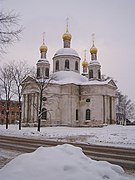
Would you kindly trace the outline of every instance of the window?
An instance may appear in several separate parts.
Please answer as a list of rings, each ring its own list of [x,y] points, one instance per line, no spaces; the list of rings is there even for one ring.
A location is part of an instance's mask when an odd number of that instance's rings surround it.
[[[59,69],[59,61],[57,59],[56,64],[56,71],[60,70]]]
[[[40,68],[37,68],[37,78],[40,77]]]
[[[75,65],[75,70],[78,71],[78,62],[76,60]]]
[[[47,118],[47,110],[48,109],[44,108],[42,110],[42,119],[46,120]]]
[[[65,63],[65,69],[69,69],[69,60],[66,60]]]
[[[87,100],[86,98],[86,102],[90,102],[90,101],[89,97]]]
[[[11,124],[15,124],[15,121],[13,120],[12,119]]]
[[[78,120],[78,109],[76,109],[76,120]]]
[[[1,114],[4,114],[4,110],[3,111],[2,109]]]
[[[48,98],[44,97],[43,96],[42,101],[47,101],[47,99]]]
[[[93,78],[93,70],[90,70],[89,73],[89,78]]]
[[[99,69],[98,72],[98,78],[101,79],[101,73]]]
[[[86,120],[90,120],[90,109],[87,109],[86,112]]]
[[[16,112],[12,111],[12,115],[16,114],[14,113]]]
[[[3,108],[5,105],[5,103],[3,101],[2,104]]]
[[[49,68],[46,68],[45,72],[45,76],[48,77],[49,77]]]

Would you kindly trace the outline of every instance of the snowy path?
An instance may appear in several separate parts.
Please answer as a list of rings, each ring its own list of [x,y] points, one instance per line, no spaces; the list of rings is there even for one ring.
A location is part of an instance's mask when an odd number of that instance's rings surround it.
[[[72,142],[76,142],[88,144],[99,144],[104,145],[115,146],[133,148],[135,149],[135,126],[128,126],[112,125],[106,126],[102,128],[83,128],[63,127],[47,127],[41,128],[41,132],[38,132],[36,127],[30,128],[24,128],[23,127],[21,131],[18,130],[18,126],[16,125],[9,125],[9,129],[7,130],[6,130],[4,125],[0,125],[0,135],[5,135],[19,137],[33,137],[39,139],[50,139],[54,140]]]
[[[98,160],[107,161],[121,166],[124,168],[131,168],[135,169],[135,149],[124,148],[107,146],[91,145],[75,143],[72,144],[78,147],[81,147],[84,153],[85,154],[93,159]],[[32,152],[37,149],[37,148],[42,146],[46,147],[55,146],[63,144],[67,144],[67,142],[63,142],[46,140],[41,140],[33,138],[29,139],[29,138],[16,137],[6,136],[1,136],[0,134],[0,147],[2,148],[16,150],[23,152]]]

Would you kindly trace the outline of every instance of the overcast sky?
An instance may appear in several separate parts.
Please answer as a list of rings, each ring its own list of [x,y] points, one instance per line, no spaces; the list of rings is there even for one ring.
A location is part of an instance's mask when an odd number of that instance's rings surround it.
[[[66,18],[69,17],[69,31],[72,35],[72,40],[71,47],[77,51],[82,60],[84,56],[83,52],[85,48],[87,51],[87,61],[90,61],[90,55],[89,50],[91,46],[91,34],[95,32],[95,45],[98,49],[98,60],[101,64],[102,68],[102,74],[113,77],[117,82],[118,88],[125,94],[129,96],[134,103],[135,101],[135,0],[19,0],[0,0],[0,9],[8,10],[13,10],[20,14],[21,19],[20,22],[25,28],[20,42],[18,42],[8,49],[8,53],[2,57],[1,63],[10,61],[11,60],[27,60],[31,66],[35,65],[40,57],[39,48],[42,43],[42,33],[46,32],[45,42],[48,47],[47,58],[52,65],[52,58],[57,50],[63,47],[62,36],[65,31],[66,22]]]

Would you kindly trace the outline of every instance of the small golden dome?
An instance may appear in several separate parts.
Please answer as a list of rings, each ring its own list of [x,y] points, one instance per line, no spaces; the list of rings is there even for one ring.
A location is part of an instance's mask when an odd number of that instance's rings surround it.
[[[87,61],[83,61],[82,64],[83,67],[88,67],[88,62]]]
[[[47,52],[48,49],[46,45],[43,43],[40,47],[40,52]]]
[[[65,40],[71,40],[72,36],[72,35],[67,32],[65,33],[64,33],[62,37],[64,41]]]
[[[88,67],[88,63],[85,59],[82,63],[83,68],[84,67]]]
[[[93,54],[97,54],[97,48],[93,45],[90,49],[90,53]]]
[[[86,60],[86,50],[84,50],[84,59],[82,63],[82,66],[87,68],[88,66],[88,62]]]

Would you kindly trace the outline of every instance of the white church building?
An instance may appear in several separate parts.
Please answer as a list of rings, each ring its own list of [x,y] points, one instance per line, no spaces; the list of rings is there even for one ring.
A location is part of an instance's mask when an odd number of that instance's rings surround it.
[[[28,77],[23,81],[22,86],[23,89],[22,94],[22,123],[27,124],[36,124],[37,122],[38,111],[41,107],[41,125],[44,126],[101,126],[105,124],[111,124],[115,123],[116,119],[116,106],[115,108],[116,91],[117,87],[113,79],[107,78],[102,78],[101,65],[97,58],[97,49],[94,44],[94,40],[91,48],[90,49],[90,55],[91,57],[88,63],[85,56],[82,64],[83,72],[84,73],[80,74],[80,63],[81,59],[76,51],[70,47],[72,37],[68,30],[68,25],[67,23],[66,32],[62,35],[63,41],[63,48],[59,49],[54,55],[53,60],[53,73],[50,73],[50,62],[46,57],[47,51],[47,47],[44,42],[44,39],[40,48],[41,58],[37,62],[37,73],[36,78]],[[42,95],[42,101],[41,98],[41,90],[38,85],[40,84],[44,84]]]

